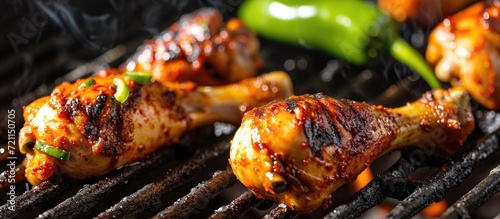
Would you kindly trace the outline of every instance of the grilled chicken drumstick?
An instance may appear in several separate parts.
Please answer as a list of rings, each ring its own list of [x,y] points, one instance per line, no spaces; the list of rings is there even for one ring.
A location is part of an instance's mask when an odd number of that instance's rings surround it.
[[[249,29],[237,18],[232,18],[224,24],[222,16],[215,8],[205,8],[183,16],[166,30],[158,35],[152,40],[146,41],[138,50],[134,56],[122,65],[122,71],[146,72],[152,74],[153,78],[164,84],[182,81],[193,81],[200,85],[221,85],[236,82],[248,77],[254,76],[263,63],[258,55],[259,49],[259,42],[255,34]]]
[[[292,87],[290,79],[286,73],[280,72],[271,73],[255,78],[249,78],[234,84],[217,87],[197,87],[177,85],[171,88],[155,82],[141,85],[129,79],[115,69],[107,69],[90,78],[81,79],[73,83],[64,83],[56,87],[50,96],[42,97],[24,108],[25,125],[20,132],[20,151],[26,154],[26,177],[31,184],[37,185],[59,173],[74,178],[83,179],[102,175],[120,167],[143,158],[160,147],[177,142],[183,133],[193,128],[217,121],[239,123],[244,111],[276,99],[286,98],[292,94]],[[130,95],[125,100],[116,95],[123,91],[127,87]]]
[[[431,65],[435,65],[435,71],[439,79],[443,81],[448,81],[454,86],[462,86],[466,88],[473,98],[487,108],[496,110],[500,109],[500,1],[494,1],[491,3],[479,2],[464,10],[446,19],[433,30],[429,37],[429,42],[426,53],[426,59]]]
[[[243,117],[242,124],[236,133],[231,145],[229,162],[237,178],[259,197],[272,199],[284,203],[292,209],[300,213],[310,212],[322,205],[328,206],[331,202],[330,194],[342,185],[353,180],[378,157],[391,151],[414,145],[419,146],[440,147],[442,152],[451,153],[463,143],[474,127],[474,120],[470,109],[468,96],[460,87],[449,90],[437,90],[424,94],[422,98],[403,107],[390,109],[380,106],[372,106],[367,103],[332,99],[321,94],[297,96],[293,96],[283,101],[276,101],[248,112]]]

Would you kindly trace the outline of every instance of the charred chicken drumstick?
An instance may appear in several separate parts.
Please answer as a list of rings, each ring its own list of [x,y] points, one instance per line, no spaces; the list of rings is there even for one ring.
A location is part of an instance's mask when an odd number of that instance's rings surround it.
[[[424,94],[422,98],[403,107],[390,109],[380,106],[372,106],[367,103],[332,99],[321,94],[297,96],[293,96],[283,101],[276,101],[248,112],[244,116],[242,124],[236,133],[231,145],[229,162],[237,178],[259,197],[272,199],[284,203],[292,209],[300,213],[310,212],[322,205],[328,206],[331,202],[330,194],[342,185],[353,180],[378,157],[391,151],[414,145],[419,146],[438,147],[444,153],[451,153],[463,143],[474,127],[474,120],[470,109],[468,96],[460,87],[449,90],[437,90]]]
[[[426,53],[426,58],[431,65],[435,65],[435,71],[439,79],[443,81],[448,81],[454,86],[461,86],[465,87],[474,99],[487,108],[496,110],[500,109],[500,1],[494,1],[489,4],[484,2],[480,2],[446,19],[433,30],[429,37],[429,42]]]
[[[167,87],[155,82],[141,85],[127,78],[119,70],[107,69],[90,78],[78,80],[74,83],[66,82],[56,87],[50,96],[42,97],[24,108],[25,125],[20,132],[20,151],[26,154],[26,177],[31,184],[37,185],[58,173],[74,178],[83,179],[102,175],[120,167],[143,158],[160,147],[177,142],[183,133],[193,128],[217,121],[239,123],[245,111],[273,100],[286,98],[292,94],[292,86],[288,74],[281,72],[274,72],[255,78],[249,78],[234,84],[216,87],[196,87],[188,86],[184,89],[180,86]],[[116,82],[123,81],[130,94],[126,100],[118,100],[117,94],[125,88]],[[89,84],[89,80],[94,82]]]
[[[218,11],[212,8],[204,8],[181,17],[179,21],[175,23],[152,40],[146,41],[138,50],[134,56],[123,64],[121,68],[124,71],[142,72],[151,73],[154,79],[164,84],[182,81],[192,81],[200,85],[221,85],[236,82],[248,77],[254,76],[263,63],[258,55],[259,49],[259,43],[256,35],[237,18],[232,18],[224,24],[222,16]]]

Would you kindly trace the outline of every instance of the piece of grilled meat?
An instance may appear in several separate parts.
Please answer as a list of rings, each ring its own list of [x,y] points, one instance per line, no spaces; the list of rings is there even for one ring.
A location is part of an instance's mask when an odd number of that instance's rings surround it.
[[[124,165],[141,159],[150,153],[163,146],[176,143],[187,130],[217,121],[239,123],[245,111],[273,100],[286,98],[292,94],[292,85],[289,76],[282,72],[274,72],[255,78],[248,78],[234,84],[216,87],[207,87],[179,86],[167,87],[155,82],[143,86],[128,79],[116,69],[107,69],[90,78],[95,80],[94,84],[85,86],[88,79],[81,79],[73,83],[66,82],[56,87],[50,96],[40,98],[24,108],[25,126],[21,129],[19,139],[20,151],[26,155],[26,177],[31,184],[37,185],[55,175],[62,174],[73,178],[84,179],[105,174]],[[52,146],[58,151],[64,151],[70,154],[68,161],[59,159],[33,147],[36,142]],[[114,96],[118,89],[114,83],[115,78],[120,78],[129,86],[130,96],[121,104]]]
[[[443,81],[448,81],[454,86],[461,86],[465,87],[474,99],[487,108],[496,110],[500,109],[500,1],[494,1],[489,4],[482,2],[477,3],[466,9],[446,19],[433,30],[429,37],[429,42],[426,53],[426,58],[430,64],[435,66],[435,71],[439,79]]]
[[[258,55],[259,49],[259,42],[255,34],[249,29],[237,18],[232,18],[224,24],[222,16],[215,8],[203,8],[192,13],[184,15],[166,30],[158,35],[152,40],[146,41],[137,51],[135,55],[121,66],[122,71],[130,71],[151,73],[154,79],[164,84],[172,82],[192,81],[200,85],[221,85],[236,82],[248,77],[255,76],[258,70],[262,67],[263,63]]]
[[[451,15],[480,0],[403,0],[376,0],[380,9],[388,13],[398,22],[417,22],[425,27],[432,27],[441,21],[446,17]]]
[[[409,146],[431,147],[448,155],[461,146],[474,127],[474,121],[469,104],[469,98],[466,92],[459,87],[449,90],[438,90],[426,93],[419,100],[401,107],[392,109],[381,106],[373,106],[366,103],[347,100],[336,100],[320,94],[297,96],[293,96],[283,101],[276,101],[262,107],[256,108],[246,113],[243,120],[232,141],[229,161],[234,173],[241,182],[259,197],[272,199],[282,203],[299,213],[311,212],[322,205],[327,206],[331,203],[331,193],[342,185],[353,180],[378,157],[391,151]]]

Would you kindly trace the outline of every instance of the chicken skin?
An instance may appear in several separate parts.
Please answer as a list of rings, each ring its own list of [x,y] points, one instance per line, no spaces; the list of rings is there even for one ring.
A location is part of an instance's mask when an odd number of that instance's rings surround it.
[[[121,68],[122,71],[144,72],[152,74],[153,78],[159,82],[167,85],[172,82],[192,81],[200,85],[221,85],[236,82],[248,77],[255,76],[258,70],[262,67],[263,63],[258,55],[259,49],[259,42],[255,34],[249,29],[237,18],[232,18],[224,24],[222,16],[215,8],[204,8],[181,17],[179,21],[175,23],[152,40],[147,41],[137,50],[136,54],[123,64]]]
[[[56,87],[50,96],[40,98],[24,108],[25,126],[21,129],[19,139],[20,151],[25,154],[26,177],[31,184],[36,185],[60,174],[79,179],[84,179],[103,175],[124,165],[141,159],[157,149],[166,145],[177,143],[182,135],[190,129],[212,123],[216,121],[229,122],[237,124],[241,121],[244,111],[276,99],[284,99],[292,94],[292,87],[290,77],[285,72],[274,72],[254,78],[245,79],[237,83],[218,87],[187,86],[177,85],[171,88],[154,82],[142,85],[128,78],[117,69],[106,69],[90,78],[79,80],[73,83],[66,82]],[[125,82],[129,90],[129,97],[121,103],[116,96],[120,89],[116,84],[117,78]],[[48,145],[49,151],[37,148],[36,144]],[[68,155],[58,157],[58,153]],[[88,84],[88,80],[93,80],[92,84]]]
[[[427,27],[432,27],[446,17],[455,13],[480,0],[403,0],[377,0],[377,3],[380,9],[390,14],[397,22],[416,22]]]
[[[393,150],[400,149],[410,146],[429,147],[435,148],[443,154],[450,154],[460,147],[474,128],[474,120],[470,110],[469,97],[462,88],[454,88],[450,90],[437,90],[426,93],[419,100],[398,108],[387,108],[380,106],[373,106],[363,102],[333,99],[322,94],[294,96],[282,101],[274,101],[264,106],[253,109],[245,114],[240,127],[237,131],[231,145],[229,162],[237,178],[259,198],[269,198],[282,203],[299,213],[311,212],[322,205],[326,207],[331,203],[331,193],[342,185],[353,180],[378,157]]]
[[[474,99],[487,108],[496,110],[500,109],[500,1],[494,1],[491,3],[479,2],[464,10],[446,19],[433,30],[429,37],[429,41],[426,53],[426,59],[430,64],[435,66],[435,71],[439,79],[446,82],[450,82],[454,86],[463,86],[471,95]]]

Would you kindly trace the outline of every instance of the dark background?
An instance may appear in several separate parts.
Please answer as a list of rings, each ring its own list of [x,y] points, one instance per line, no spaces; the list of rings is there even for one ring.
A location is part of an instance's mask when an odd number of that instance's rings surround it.
[[[235,16],[241,0],[150,0],[146,1],[134,0],[127,1],[123,0],[47,0],[43,1],[21,0],[3,0],[0,19],[0,124],[6,124],[7,109],[16,109],[16,128],[22,128],[22,107],[37,98],[49,94],[54,86],[62,82],[88,76],[100,69],[109,66],[116,67],[132,55],[141,43],[162,31],[182,15],[203,7],[214,7],[220,10],[226,19]],[[428,88],[410,69],[388,57],[369,66],[354,66],[323,53],[296,46],[287,45],[260,38],[261,46],[260,56],[265,60],[265,67],[260,71],[285,70],[291,75],[296,94],[320,92],[338,98],[346,98],[389,106],[398,106],[419,97]],[[423,53],[426,45],[426,37],[432,28],[424,28],[414,24],[399,25],[401,36]],[[6,125],[0,125],[1,144],[6,144]],[[396,93],[383,93],[391,86],[400,83]],[[220,165],[227,165],[226,160],[222,160]],[[349,198],[344,196],[340,201]]]

